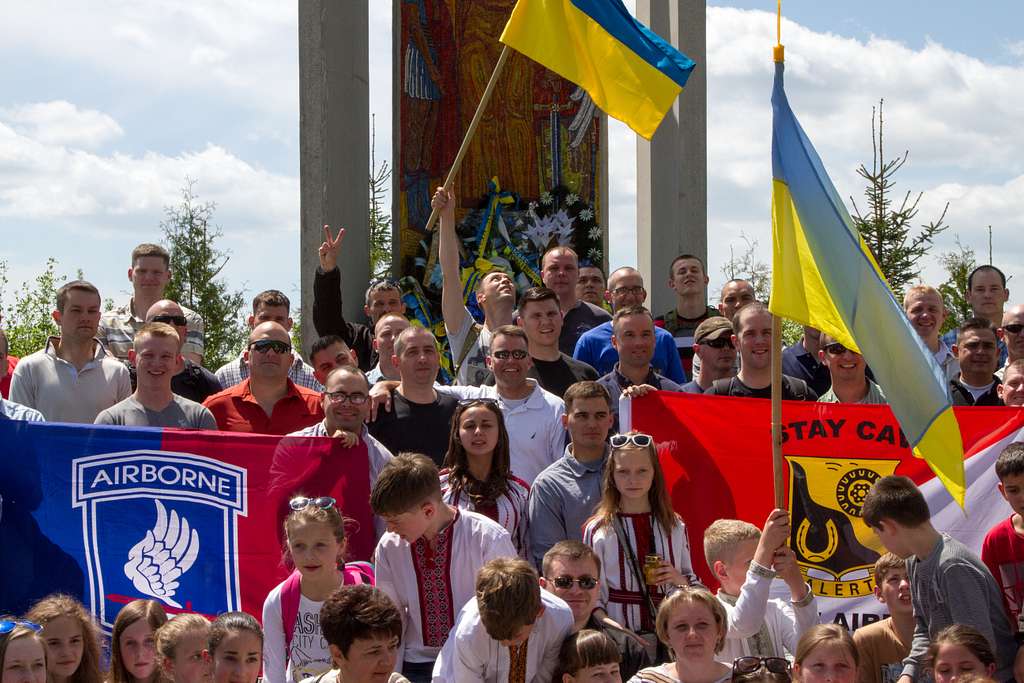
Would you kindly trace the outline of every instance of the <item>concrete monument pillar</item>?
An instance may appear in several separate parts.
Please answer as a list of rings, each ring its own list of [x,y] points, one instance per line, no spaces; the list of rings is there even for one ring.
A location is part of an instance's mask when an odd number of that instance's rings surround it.
[[[648,304],[655,315],[663,314],[675,305],[674,294],[667,286],[670,262],[680,253],[691,253],[707,260],[707,117],[706,0],[636,0],[636,15],[639,20],[695,61],[697,65],[683,90],[650,142],[637,137],[637,267],[644,275],[650,297]]]
[[[335,232],[339,226],[347,229],[338,265],[342,273],[344,312],[347,320],[364,320],[363,299],[369,276],[368,193],[369,146],[369,101],[368,84],[369,0],[299,0],[300,136],[300,215],[301,316],[304,352],[308,350],[317,336],[312,320],[313,277],[318,264],[318,247],[322,240],[322,225],[328,223]],[[278,258],[278,254],[268,253],[266,258]]]

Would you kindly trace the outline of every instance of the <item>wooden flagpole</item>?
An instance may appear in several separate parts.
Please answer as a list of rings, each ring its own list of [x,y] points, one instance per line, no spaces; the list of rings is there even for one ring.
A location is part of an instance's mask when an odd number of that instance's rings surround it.
[[[511,51],[507,45],[503,45],[502,50],[462,142],[444,184],[445,189],[451,190],[455,178],[461,168],[461,164],[488,104]],[[438,217],[437,209],[433,209],[425,226],[425,231],[430,233]]]
[[[783,470],[782,437],[782,339],[781,318],[773,314],[772,321],[771,372],[772,454],[775,508],[785,510]]]

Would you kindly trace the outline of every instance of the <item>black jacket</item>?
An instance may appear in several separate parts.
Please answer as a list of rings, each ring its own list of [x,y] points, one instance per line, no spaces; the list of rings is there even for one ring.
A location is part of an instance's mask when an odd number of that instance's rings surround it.
[[[377,365],[378,357],[373,347],[373,331],[369,326],[359,323],[347,322],[344,318],[341,291],[341,276],[338,267],[326,272],[318,266],[314,276],[313,313],[314,326],[319,336],[336,335],[342,338],[350,348],[356,351],[360,367],[365,373]]]

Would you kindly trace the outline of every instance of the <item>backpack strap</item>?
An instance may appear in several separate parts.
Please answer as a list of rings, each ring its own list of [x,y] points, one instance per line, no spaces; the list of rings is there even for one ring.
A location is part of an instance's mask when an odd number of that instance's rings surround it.
[[[455,361],[453,374],[457,380],[460,371],[465,360],[472,348],[474,344],[480,336],[483,328],[483,325],[474,321],[466,337]]]
[[[282,626],[284,633],[286,647],[285,652],[286,660],[289,655],[294,628],[298,617],[298,613],[301,596],[301,573],[297,569],[283,582],[280,594],[281,602]]]
[[[353,561],[345,564],[343,570],[344,585],[355,585],[362,584],[375,585],[375,576],[373,567],[370,563],[361,561]]]

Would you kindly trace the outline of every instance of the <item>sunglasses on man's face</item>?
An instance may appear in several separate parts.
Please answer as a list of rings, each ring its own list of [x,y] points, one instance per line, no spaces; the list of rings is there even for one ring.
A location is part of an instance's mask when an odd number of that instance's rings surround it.
[[[834,356],[838,356],[844,354],[848,349],[843,344],[836,342],[828,344],[824,347],[826,352],[830,355]]]
[[[1020,334],[1024,328],[1024,324],[1014,323],[1013,324],[1003,325],[1002,328],[1004,331],[1016,335]]]
[[[789,674],[791,666],[789,662],[785,658],[777,657],[766,657],[746,656],[735,659],[733,665],[733,672],[743,674],[753,673],[759,670],[762,666],[770,672],[780,674]]]
[[[248,349],[261,353],[273,352],[279,354],[285,354],[291,351],[291,345],[285,342],[269,339],[262,339],[250,343]]]
[[[301,510],[307,507],[311,506],[323,509],[327,509],[336,505],[337,499],[327,496],[313,498],[307,497],[298,497],[292,498],[289,502],[290,509],[296,511]]]
[[[720,337],[718,338],[699,342],[699,344],[708,346],[715,349],[733,348],[732,340],[728,337]]]
[[[502,360],[507,360],[510,358],[517,360],[524,360],[528,355],[528,351],[521,349],[516,349],[514,350],[503,350],[493,351],[492,354],[494,358]]]
[[[151,322],[165,323],[174,326],[182,327],[187,326],[187,321],[185,315],[156,315],[151,320]]]
[[[582,590],[590,590],[596,587],[598,582],[597,578],[587,575],[577,577],[573,577],[568,575],[562,575],[552,579],[552,584],[557,588],[563,590],[567,590],[571,589],[574,583],[577,583]]]
[[[644,448],[650,446],[653,440],[651,436],[646,434],[638,433],[636,434],[615,434],[610,437],[610,445],[614,448],[620,448],[625,447],[628,443],[637,447]]]

